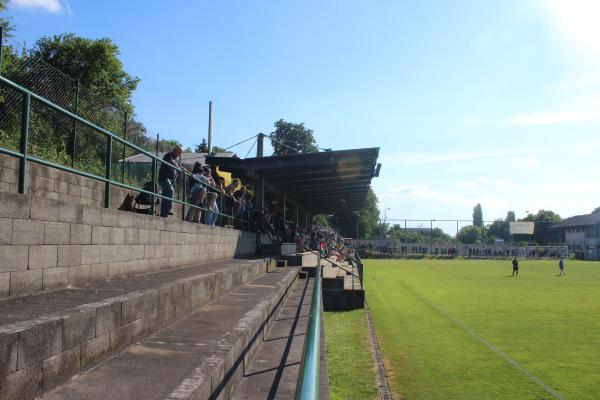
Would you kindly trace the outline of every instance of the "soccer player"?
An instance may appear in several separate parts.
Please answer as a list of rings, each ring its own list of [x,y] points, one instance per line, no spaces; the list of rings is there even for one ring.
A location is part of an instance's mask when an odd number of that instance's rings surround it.
[[[560,275],[563,276],[566,274],[564,270],[564,260],[562,256],[560,256],[559,261],[559,263]]]
[[[518,276],[519,268],[519,264],[517,258],[518,257],[514,257],[512,261],[513,270],[512,275],[513,276]]]

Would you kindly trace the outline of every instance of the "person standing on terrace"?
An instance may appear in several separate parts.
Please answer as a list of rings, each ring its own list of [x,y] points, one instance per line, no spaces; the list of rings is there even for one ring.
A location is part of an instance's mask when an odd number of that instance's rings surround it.
[[[181,169],[182,167],[179,161],[179,159],[183,151],[180,146],[176,146],[172,151],[166,153],[163,157],[163,162],[160,163],[159,176],[158,175],[159,184],[162,190],[162,195],[166,197],[161,199],[160,216],[162,217],[166,217],[171,214],[172,204],[171,198],[173,197],[174,191],[174,185],[177,175],[177,170],[171,166]]]

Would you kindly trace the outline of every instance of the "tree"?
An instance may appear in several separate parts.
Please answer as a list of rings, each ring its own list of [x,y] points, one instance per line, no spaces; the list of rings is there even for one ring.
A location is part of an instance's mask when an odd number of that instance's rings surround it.
[[[432,230],[427,228],[423,228],[417,231],[414,230],[406,231],[398,224],[394,224],[390,229],[389,233],[392,238],[397,239],[404,243],[452,243],[452,238],[441,229],[436,227]]]
[[[208,145],[207,141],[204,137],[199,145],[195,146],[194,151],[196,153],[208,153]],[[211,150],[212,153],[215,153],[226,152],[227,150],[218,146],[213,146]]]
[[[600,213],[600,207],[596,207],[592,212],[594,214]]]
[[[361,210],[356,210],[358,213],[348,210],[344,210],[336,214],[336,221],[341,234],[347,237],[356,237],[356,222],[358,217],[359,233],[359,237],[362,238],[379,237],[380,231],[379,218],[378,199],[372,188],[368,189],[365,205]]]
[[[509,210],[505,219],[506,222],[515,222],[516,220],[516,219],[514,211],[511,211]]]
[[[487,236],[491,239],[502,239],[506,242],[508,242],[510,238],[509,225],[509,221],[505,221],[501,219],[497,219],[491,224],[487,228]]]
[[[9,20],[4,18],[0,17],[0,25],[4,27],[4,35],[9,36],[10,36],[10,32],[14,29],[13,28]],[[8,0],[0,0],[0,12],[4,12],[6,9],[6,5],[7,7]]]
[[[316,144],[313,131],[305,127],[303,123],[291,123],[280,119],[274,123],[275,131],[271,132],[270,139],[274,150],[273,155],[283,155],[318,152],[318,148]]]
[[[480,204],[481,203],[477,203],[473,210],[473,225],[479,227],[483,227],[483,219],[482,208]]]
[[[118,57],[120,53],[119,47],[109,38],[89,39],[70,33],[40,38],[29,52],[31,56],[38,57],[63,72],[79,80],[80,84],[88,88],[107,103],[122,111],[132,114],[133,108],[131,101],[131,96],[139,83],[140,79],[127,73]]]
[[[546,232],[548,227],[561,220],[561,216],[550,210],[545,210],[541,209],[535,214],[529,214],[524,218],[518,221],[535,222],[533,241],[538,244],[543,245],[546,243]],[[521,241],[529,241],[532,237],[529,235],[514,235],[516,240]]]
[[[314,216],[313,221],[314,224],[322,226],[326,226],[329,227],[330,225],[328,215],[324,214],[321,214]]]
[[[208,151],[208,144],[206,139],[204,138],[203,138],[201,143],[195,147],[194,152],[197,153],[207,153]]]
[[[481,237],[481,229],[479,226],[472,225],[461,228],[457,235],[457,240],[464,244],[476,244]]]
[[[172,150],[176,147],[178,146],[182,146],[180,142],[178,140],[174,140],[170,139],[170,140],[161,139],[159,142],[159,151],[162,152],[167,152]]]

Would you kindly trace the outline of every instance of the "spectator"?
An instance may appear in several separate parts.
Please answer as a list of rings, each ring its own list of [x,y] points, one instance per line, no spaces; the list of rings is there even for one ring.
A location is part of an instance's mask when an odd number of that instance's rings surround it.
[[[195,206],[201,206],[208,190],[206,189],[208,182],[204,176],[202,167],[200,162],[196,162],[193,168],[188,190],[188,202]],[[200,208],[190,207],[184,220],[198,223],[200,220],[201,212]]]
[[[177,171],[174,167],[181,169],[181,165],[178,160],[182,153],[182,149],[180,146],[176,146],[172,151],[166,153],[163,158],[163,162],[160,163],[159,176],[158,175],[159,184],[162,190],[162,195],[166,197],[162,199],[161,204],[160,217],[166,217],[171,214],[172,203],[171,199],[174,193],[174,185],[177,175]]]
[[[224,188],[224,190],[226,197],[224,198],[227,209],[232,211],[231,212],[233,216],[234,211],[236,204],[236,199],[234,198],[234,194],[237,190],[241,183],[240,179],[234,178],[231,183]]]
[[[239,215],[241,210],[245,203],[246,199],[245,200],[247,188],[243,185],[241,188],[233,193],[233,198],[235,202],[233,211],[233,215]]]
[[[215,225],[217,219],[219,214],[219,209],[216,202],[218,194],[214,192],[208,192],[207,195],[208,202],[207,206],[208,210],[206,214],[206,219],[205,221],[207,225]],[[213,180],[212,173],[210,168],[205,166],[203,169],[203,175],[206,180],[210,186],[214,187],[219,190],[217,183]]]

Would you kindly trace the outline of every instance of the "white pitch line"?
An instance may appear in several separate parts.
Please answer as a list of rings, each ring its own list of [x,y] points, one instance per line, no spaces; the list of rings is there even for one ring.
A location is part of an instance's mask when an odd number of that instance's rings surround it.
[[[410,291],[413,295],[452,322],[460,327],[472,337],[487,347],[496,354],[502,358],[537,384],[556,399],[565,400],[561,393],[552,388],[528,370],[518,362],[487,340],[479,335],[469,327],[456,318],[451,315],[442,308],[434,304],[425,298],[421,296],[413,289],[409,286],[403,283],[401,283],[404,287]]]

